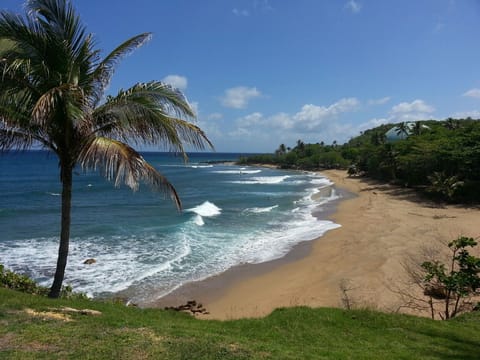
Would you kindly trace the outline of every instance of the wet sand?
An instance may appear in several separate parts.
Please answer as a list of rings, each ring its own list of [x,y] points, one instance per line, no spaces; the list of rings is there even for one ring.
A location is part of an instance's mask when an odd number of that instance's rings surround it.
[[[480,209],[455,206],[441,206],[420,198],[411,190],[399,188],[362,178],[347,178],[345,171],[331,170],[321,172],[335,183],[335,187],[343,192],[343,199],[332,209],[329,218],[342,226],[313,241],[301,243],[283,258],[262,264],[245,264],[203,281],[189,284],[148,306],[162,307],[179,305],[193,299],[201,303],[210,313],[199,317],[213,319],[232,319],[265,316],[276,308],[301,305],[316,307],[335,307],[342,306],[341,284],[348,289],[349,299],[358,307],[368,307],[386,311],[398,311],[403,301],[391,289],[407,279],[403,264],[409,254],[416,254],[424,247],[438,247],[440,242],[447,242],[461,235],[476,237],[480,236]]]

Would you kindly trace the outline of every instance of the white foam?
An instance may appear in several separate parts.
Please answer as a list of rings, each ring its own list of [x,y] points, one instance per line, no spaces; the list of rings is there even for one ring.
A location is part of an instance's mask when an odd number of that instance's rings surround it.
[[[84,292],[91,296],[96,296],[102,293],[113,293],[122,291],[133,285],[158,274],[171,272],[173,268],[192,252],[187,241],[179,241],[167,247],[157,245],[158,240],[154,234],[149,238],[139,239],[134,236],[129,238],[122,237],[106,239],[102,237],[76,238],[71,239],[69,258],[64,284],[72,285],[75,291]],[[58,249],[58,238],[36,238],[10,243],[9,245],[0,243],[0,252],[6,255],[2,260],[7,268],[25,273],[34,278],[43,286],[50,286],[55,269],[55,257],[51,255],[56,253]],[[86,258],[95,258],[96,263],[87,266],[83,263]]]
[[[214,166],[212,165],[191,165],[190,167],[195,169],[200,168],[210,168]]]
[[[291,176],[288,175],[282,175],[284,176],[279,176],[259,177],[254,177],[250,179],[246,180],[238,181],[231,181],[231,183],[242,184],[278,184],[283,182]]]
[[[262,170],[253,170],[240,169],[236,170],[219,170],[213,171],[214,173],[221,174],[241,174],[239,175],[248,174],[256,174],[262,172]]]
[[[62,194],[59,193],[47,192],[48,195],[55,196],[59,196]]]
[[[118,291],[136,303],[141,303],[166,294],[185,283],[199,280],[222,272],[241,263],[255,263],[267,261],[284,256],[299,242],[318,238],[326,231],[340,226],[330,221],[320,221],[311,212],[320,204],[339,198],[335,192],[320,191],[333,183],[327,179],[315,174],[263,170],[262,176],[254,175],[262,170],[231,168],[219,171],[241,171],[245,174],[235,179],[252,184],[282,184],[280,190],[275,186],[232,186],[226,182],[234,176],[213,175],[213,179],[221,181],[219,187],[226,186],[227,199],[221,198],[224,193],[211,193],[210,201],[194,200],[198,205],[187,210],[191,214],[168,223],[164,229],[155,216],[153,221],[142,224],[137,228],[124,226],[125,230],[115,227],[116,235],[72,237],[65,284],[71,284],[75,290],[89,293],[95,296]],[[26,270],[44,285],[48,286],[52,282],[58,248],[58,237],[26,239],[0,242],[0,259],[10,268]],[[88,258],[95,258],[97,263],[84,266],[83,261]],[[236,203],[236,198],[248,198],[249,202]],[[271,203],[279,205],[265,206],[267,197]],[[223,210],[212,202],[222,203]],[[258,171],[250,175],[244,171]],[[197,175],[201,170],[191,170]],[[214,173],[216,169],[203,172]],[[222,214],[219,218],[207,219]]]
[[[193,212],[203,217],[209,217],[216,216],[221,214],[221,209],[214,204],[208,201],[206,201],[200,205],[193,208],[188,209],[185,211]]]
[[[310,180],[310,183],[314,185],[331,185],[335,184],[328,179],[328,178],[312,178],[314,179]]]
[[[262,213],[269,212],[276,208],[278,208],[279,205],[273,205],[275,206],[267,207],[262,207],[264,208],[259,207],[249,208],[244,210],[244,211],[254,213]]]
[[[197,214],[194,218],[194,223],[199,226],[203,226],[205,224],[203,220],[202,216],[201,216]]]

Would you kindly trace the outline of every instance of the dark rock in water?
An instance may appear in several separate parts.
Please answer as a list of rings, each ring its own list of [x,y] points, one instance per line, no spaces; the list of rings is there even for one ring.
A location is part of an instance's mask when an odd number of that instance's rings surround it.
[[[87,265],[93,264],[97,262],[94,258],[88,258],[90,259],[86,259],[83,263],[84,264],[89,264]]]

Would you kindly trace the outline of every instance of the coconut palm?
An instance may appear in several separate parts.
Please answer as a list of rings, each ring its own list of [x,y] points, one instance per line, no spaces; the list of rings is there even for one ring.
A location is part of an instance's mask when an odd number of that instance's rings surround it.
[[[161,82],[139,83],[126,90],[120,90],[116,96],[105,96],[105,92],[116,66],[121,58],[150,39],[151,34],[146,33],[135,36],[120,45],[104,58],[94,46],[95,42],[92,35],[87,33],[69,0],[30,0],[25,3],[26,12],[23,16],[4,11],[0,13],[0,71],[2,78],[0,85],[0,149],[4,151],[14,149],[25,149],[38,145],[51,151],[58,156],[62,192],[61,201],[61,225],[58,257],[55,275],[49,296],[58,297],[62,287],[69,248],[73,170],[78,165],[87,170],[98,170],[117,186],[124,183],[134,190],[143,182],[171,197],[177,207],[181,209],[181,202],[173,186],[130,145],[152,144],[185,155],[185,146],[201,149],[213,147],[203,131],[191,122],[195,115],[181,92]]]
[[[407,138],[409,135],[411,130],[408,122],[402,122],[397,125],[396,130],[397,135],[402,139]]]

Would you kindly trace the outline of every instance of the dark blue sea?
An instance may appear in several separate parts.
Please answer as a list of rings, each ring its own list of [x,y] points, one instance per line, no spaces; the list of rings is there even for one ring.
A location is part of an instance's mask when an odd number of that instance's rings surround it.
[[[246,167],[211,161],[236,161],[241,154],[221,153],[191,153],[187,164],[181,158],[168,153],[144,153],[144,157],[174,185],[180,195],[184,211],[178,212],[172,201],[142,185],[137,193],[124,186],[119,188],[96,173],[85,173],[78,168],[74,180],[70,253],[66,273],[65,283],[94,297],[112,296],[120,293],[138,303],[146,303],[165,295],[187,282],[201,280],[243,263],[259,263],[282,257],[297,243],[319,237],[325,232],[338,226],[330,221],[321,219],[322,207],[337,198],[334,190],[325,192],[321,190],[332,186],[329,180],[315,173],[279,170],[261,167]],[[39,151],[0,153],[0,262],[12,270],[27,274],[46,287],[51,284],[56,264],[60,226],[60,185],[57,159],[54,155]],[[94,258],[97,262],[91,265],[82,264],[87,258]]]

